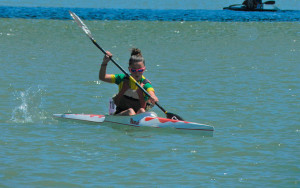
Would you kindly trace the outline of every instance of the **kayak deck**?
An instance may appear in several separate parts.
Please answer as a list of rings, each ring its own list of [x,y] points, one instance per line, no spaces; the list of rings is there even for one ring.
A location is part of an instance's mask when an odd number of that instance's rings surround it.
[[[98,123],[102,123],[104,121],[105,117],[104,115],[85,114],[71,114],[65,113],[67,114],[53,114],[54,117],[59,118],[69,119],[85,121]]]

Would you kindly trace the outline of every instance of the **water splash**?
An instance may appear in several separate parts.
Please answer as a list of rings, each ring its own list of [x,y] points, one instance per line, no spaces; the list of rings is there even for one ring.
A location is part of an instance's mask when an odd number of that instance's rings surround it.
[[[45,91],[42,86],[38,86],[36,87],[31,87],[27,89],[24,91],[15,91],[13,92],[14,100],[18,102],[17,107],[15,107],[12,111],[12,116],[10,120],[16,123],[32,123],[35,121],[39,120],[46,119],[47,115],[46,117],[45,113],[42,108],[43,104],[43,95]]]

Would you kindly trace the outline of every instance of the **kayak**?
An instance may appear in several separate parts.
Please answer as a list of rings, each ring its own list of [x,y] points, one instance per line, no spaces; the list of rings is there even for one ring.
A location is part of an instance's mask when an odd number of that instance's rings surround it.
[[[146,112],[132,116],[125,116],[111,115],[103,116],[105,115],[85,114],[53,114],[54,117],[59,118],[70,119],[84,121],[89,122],[100,123],[106,125],[112,125],[135,127],[161,128],[168,129],[179,130],[179,131],[200,134],[207,136],[213,136],[214,127],[209,125],[196,123],[192,122],[177,120],[169,119],[156,116],[158,115],[154,112]]]
[[[254,11],[269,12],[275,12],[280,10],[278,9],[263,9],[265,8],[261,9],[248,9],[246,6],[242,5],[232,5],[228,7],[224,7],[223,10],[227,10],[240,11]]]

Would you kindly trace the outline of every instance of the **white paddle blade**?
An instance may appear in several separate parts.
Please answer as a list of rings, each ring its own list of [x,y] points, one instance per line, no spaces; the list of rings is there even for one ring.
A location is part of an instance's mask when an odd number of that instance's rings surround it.
[[[90,31],[87,27],[75,13],[71,11],[69,11],[69,12],[71,16],[82,30],[91,38],[92,38],[92,35]]]

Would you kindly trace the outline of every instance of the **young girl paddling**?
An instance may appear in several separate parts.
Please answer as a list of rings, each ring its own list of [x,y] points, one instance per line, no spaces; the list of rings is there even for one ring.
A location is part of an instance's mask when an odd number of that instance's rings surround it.
[[[133,115],[145,112],[145,111],[150,109],[154,105],[150,105],[149,101],[153,104],[159,101],[155,94],[154,90],[149,80],[148,80],[142,75],[146,69],[145,65],[145,61],[142,55],[140,50],[136,48],[133,48],[131,54],[129,61],[129,66],[128,68],[133,78],[149,93],[151,97],[149,98],[145,95],[141,89],[136,86],[135,82],[131,80],[124,74],[106,74],[106,68],[109,61],[112,55],[108,50],[103,59],[99,73],[99,79],[106,82],[110,83],[114,83],[119,85],[119,92],[113,99],[117,107],[115,114],[124,115]]]

